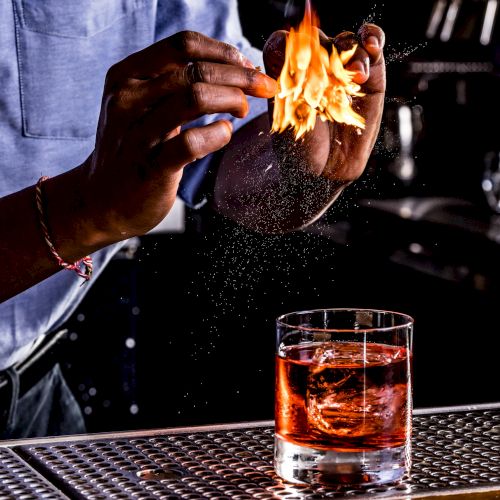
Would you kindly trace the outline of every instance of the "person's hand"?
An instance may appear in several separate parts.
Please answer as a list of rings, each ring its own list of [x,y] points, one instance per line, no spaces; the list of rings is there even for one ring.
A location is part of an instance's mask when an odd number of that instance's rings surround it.
[[[225,146],[231,140],[232,128],[230,121],[220,120],[206,126],[180,130],[182,126],[205,114],[218,113],[229,113],[236,117],[244,117],[249,110],[245,94],[266,98],[272,97],[277,89],[276,82],[260,72],[234,47],[195,32],[181,32],[130,56],[112,67],[107,73],[94,152],[82,166],[83,174],[81,190],[84,195],[82,204],[92,210],[94,220],[98,221],[96,229],[110,242],[145,233],[151,229],[163,219],[173,204],[184,166]]]
[[[315,128],[304,136],[304,140],[294,143],[294,135],[290,129],[282,134],[274,134],[275,149],[278,153],[293,150],[296,164],[301,168],[306,167],[309,173],[339,182],[340,185],[346,185],[359,177],[363,172],[377,137],[382,115],[386,82],[383,51],[385,36],[382,30],[374,24],[364,24],[357,33],[344,32],[334,38],[329,38],[320,31],[321,44],[328,49],[333,44],[341,51],[350,49],[357,42],[358,48],[346,67],[357,73],[353,81],[363,86],[361,90],[366,96],[353,99],[354,109],[366,119],[366,128],[359,135],[354,127],[341,124],[317,120]],[[287,31],[277,31],[270,36],[264,48],[264,58],[267,74],[277,79],[280,74],[284,59]],[[272,103],[270,113],[272,122]]]

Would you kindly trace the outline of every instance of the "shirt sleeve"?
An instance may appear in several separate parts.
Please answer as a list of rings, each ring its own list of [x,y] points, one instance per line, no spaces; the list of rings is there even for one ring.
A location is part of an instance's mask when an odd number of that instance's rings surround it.
[[[158,5],[156,33],[157,40],[183,30],[197,31],[214,38],[236,46],[254,65],[263,67],[262,52],[251,45],[243,35],[236,0],[212,0],[208,1],[190,0],[159,0]],[[177,195],[189,206],[197,208],[206,203],[211,183],[209,178],[217,167],[217,155],[213,154],[192,163],[185,167]],[[235,131],[253,119],[267,111],[267,100],[248,96],[249,112],[245,118],[238,119],[226,114],[215,114],[203,117],[189,124],[188,127],[202,126],[221,119],[231,120]]]

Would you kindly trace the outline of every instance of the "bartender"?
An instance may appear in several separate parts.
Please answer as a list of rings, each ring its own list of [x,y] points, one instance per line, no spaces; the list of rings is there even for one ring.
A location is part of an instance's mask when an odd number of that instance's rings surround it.
[[[285,31],[272,34],[263,51],[268,77],[259,70],[262,55],[243,38],[235,0],[213,0],[203,3],[186,0],[158,0],[87,2],[16,0],[0,3],[0,79],[0,227],[2,234],[0,249],[0,429],[3,439],[85,432],[82,414],[57,365],[46,361],[50,356],[33,356],[50,345],[51,335],[67,320],[124,240],[148,232],[167,215],[177,195],[194,208],[208,202],[222,214],[258,232],[279,233],[303,227],[320,216],[334,201],[343,188],[362,174],[378,133],[385,91],[384,34],[376,25],[364,25],[357,34],[345,33],[333,40],[324,38],[324,44],[352,45],[354,38],[362,41],[349,65],[367,95],[357,105],[368,126],[360,136],[343,125],[321,122],[298,143],[291,134],[269,135],[268,100],[275,95],[284,53]]]

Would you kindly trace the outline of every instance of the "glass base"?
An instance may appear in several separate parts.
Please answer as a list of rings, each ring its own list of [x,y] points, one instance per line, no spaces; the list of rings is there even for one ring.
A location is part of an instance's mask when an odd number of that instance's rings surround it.
[[[410,451],[409,447],[404,446],[382,450],[363,452],[341,452],[308,448],[290,443],[275,435],[275,443],[274,462],[276,473],[285,480],[294,483],[323,484],[349,486],[365,486],[399,482],[409,470],[410,464]]]

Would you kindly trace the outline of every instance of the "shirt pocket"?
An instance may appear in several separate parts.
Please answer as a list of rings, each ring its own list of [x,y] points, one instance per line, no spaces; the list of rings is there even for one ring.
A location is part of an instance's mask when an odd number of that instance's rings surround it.
[[[19,68],[23,134],[29,137],[85,140],[95,135],[106,71],[110,66],[130,54],[152,43],[154,36],[156,7],[154,0],[13,0],[16,27],[18,64]]]

